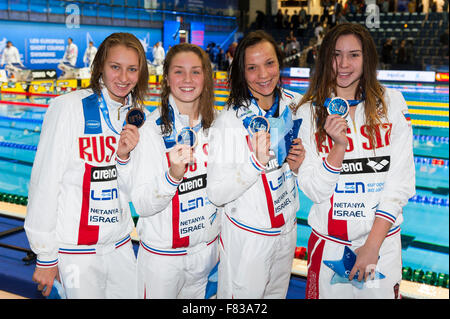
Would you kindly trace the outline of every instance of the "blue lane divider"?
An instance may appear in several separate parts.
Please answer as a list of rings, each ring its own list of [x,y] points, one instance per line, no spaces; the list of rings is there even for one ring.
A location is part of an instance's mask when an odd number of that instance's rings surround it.
[[[415,156],[414,159],[415,164],[436,165],[447,167],[449,166],[449,160],[434,159],[432,158]],[[37,146],[35,145],[22,144],[18,143],[10,142],[0,141],[0,147],[5,147],[21,149],[35,151],[37,150]]]
[[[34,145],[22,144],[12,142],[8,142],[0,141],[0,147],[4,147],[20,149],[25,150],[35,151],[37,150],[37,146]]]
[[[415,156],[414,159],[415,164],[435,165],[443,166],[448,168],[449,164],[449,160],[439,159],[424,157]]]
[[[418,140],[422,142],[429,142],[438,143],[449,144],[449,137],[445,136],[440,136],[422,135],[414,135],[413,138],[414,140]]]
[[[435,205],[448,207],[449,205],[449,198],[443,198],[431,196],[426,196],[416,195],[409,199],[409,202],[421,203],[431,205]]]
[[[0,120],[5,120],[9,121],[22,122],[38,124],[42,124],[43,120],[42,119],[38,119],[22,118],[9,117],[5,116],[0,116]]]

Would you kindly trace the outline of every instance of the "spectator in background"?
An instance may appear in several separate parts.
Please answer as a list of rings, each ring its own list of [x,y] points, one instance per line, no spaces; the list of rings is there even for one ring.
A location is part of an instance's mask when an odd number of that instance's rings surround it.
[[[354,2],[354,0],[348,0],[349,4],[348,3],[349,12],[352,14],[356,14],[357,12],[357,8]]]
[[[293,48],[292,41],[292,40],[289,36],[287,37],[286,38],[286,44],[284,48],[284,53],[285,57],[289,57]]]
[[[228,71],[233,59],[233,57],[231,55],[229,50],[227,50],[225,54],[224,69],[226,71]]]
[[[162,42],[158,41],[154,46],[152,52],[154,60],[153,63],[156,65],[163,65],[163,64],[165,57],[165,53],[164,49],[162,45]]]
[[[389,11],[389,0],[382,0],[381,8],[381,12],[386,13],[390,12]]]
[[[228,70],[232,62],[235,52],[237,46],[237,42],[232,42],[228,47],[228,48],[225,53],[225,57],[224,66],[225,70]]]
[[[308,24],[305,18],[303,21],[304,22],[301,22],[297,31],[297,36],[302,37],[306,36],[305,35],[305,30],[309,29],[308,28]]]
[[[340,13],[342,12],[342,7],[343,9],[341,2],[341,0],[335,0],[334,7],[334,12],[336,16]]]
[[[417,0],[416,8],[416,12],[418,13],[422,13],[424,8],[423,4],[423,0]]]
[[[414,13],[416,10],[416,1],[414,0],[410,0],[408,3],[408,9],[409,13]]]
[[[284,53],[285,53],[286,57],[288,57],[294,54],[300,52],[300,45],[296,37],[294,35],[292,30],[286,40],[286,45]]]
[[[326,20],[328,20],[330,5],[329,0],[322,0],[321,3],[322,8],[323,6],[323,11],[321,19]]]
[[[75,67],[76,65],[78,53],[78,49],[77,45],[73,43],[73,39],[70,37],[69,37],[67,43],[68,41],[68,45],[66,47],[65,53],[62,60],[63,64],[65,62],[69,63],[72,67]]]
[[[304,7],[302,6],[299,12],[299,23],[300,25],[304,23],[306,19],[306,11]]]
[[[217,46],[218,52],[216,59],[217,64],[217,68],[219,71],[223,71],[224,70],[225,54],[224,50],[219,46]]]
[[[320,32],[324,32],[324,29],[323,22],[319,22],[315,28],[314,30],[314,34],[317,39],[318,37]]]
[[[395,52],[397,60],[396,63],[402,65],[407,64],[406,45],[406,40],[402,40],[399,46]]]
[[[22,62],[21,61],[19,52],[17,48],[13,45],[11,41],[7,41],[6,46],[3,52],[1,59],[0,66],[2,66],[5,64],[11,64],[18,63],[23,66]]]
[[[288,67],[299,67],[300,63],[300,57],[297,50],[295,49],[294,48],[291,52],[290,60],[289,58],[287,62]]]
[[[217,57],[219,53],[219,50],[214,42],[210,42],[212,43],[208,44],[206,51],[209,56],[212,66],[213,70],[216,70],[218,66],[217,63]]]
[[[307,49],[306,60],[306,62],[309,69],[310,67],[310,75],[313,73],[314,67],[315,62],[317,54],[317,50],[315,44],[315,40],[313,39],[311,39],[309,44],[309,48]]]
[[[389,12],[395,12],[395,7],[396,1],[394,0],[389,0]]]
[[[317,40],[316,45],[320,46],[322,43],[322,41],[324,37],[324,33],[321,31],[320,30],[318,37],[317,35]]]
[[[439,22],[439,26],[440,28],[443,24],[447,24],[448,20],[448,15],[449,15],[448,11],[449,7],[449,0],[444,0],[444,2],[442,8],[442,14],[441,12],[442,20],[441,18]]]
[[[286,9],[283,16],[283,20],[284,28],[289,29],[290,27],[290,16],[287,9]]]
[[[263,29],[265,25],[266,17],[264,13],[262,11],[258,10],[256,12],[256,28],[259,29]]]
[[[437,12],[437,2],[433,0],[429,7],[429,12]]]
[[[382,69],[389,69],[392,63],[393,56],[392,54],[393,52],[392,39],[388,38],[383,45],[381,55]]]
[[[279,9],[275,17],[276,28],[278,29],[282,29],[283,27],[283,15],[281,9]]]
[[[294,30],[296,32],[298,28],[299,24],[299,17],[296,10],[294,10],[294,12],[292,16],[291,17],[291,26],[292,30]]]
[[[416,64],[415,59],[415,55],[413,42],[412,40],[408,40],[406,44],[406,57],[407,63],[409,66],[413,66]]]
[[[89,41],[89,44],[85,51],[83,58],[83,61],[87,67],[91,68],[91,66],[94,60],[94,58],[97,52],[97,48],[93,45],[93,41]]]
[[[449,54],[449,31],[448,26],[447,28],[440,36],[440,43],[441,47],[444,51],[444,53],[448,58]]]
[[[348,21],[342,11],[338,14],[336,23],[339,24],[348,22]]]
[[[236,48],[238,44],[237,42],[232,42],[229,46],[227,51],[228,51],[231,57],[232,58],[233,58],[235,54]]]

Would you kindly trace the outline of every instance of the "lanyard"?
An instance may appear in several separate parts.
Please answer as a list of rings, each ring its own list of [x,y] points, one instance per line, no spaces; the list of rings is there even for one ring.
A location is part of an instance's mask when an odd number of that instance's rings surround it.
[[[277,94],[275,94],[275,98],[274,102],[269,110],[265,113],[264,117],[268,118],[273,116],[277,110],[279,106],[279,95]],[[257,115],[262,116],[262,111],[257,102],[256,98],[250,93],[251,97],[251,102],[255,104],[257,106],[259,113],[259,114]]]
[[[176,144],[176,140],[177,132],[175,124],[175,113],[173,107],[172,107],[169,102],[168,108],[169,106],[169,114],[172,124],[172,133],[169,135],[163,136],[163,138],[166,148],[169,149],[175,145]],[[197,132],[202,128],[201,120],[198,124],[193,127],[187,126],[183,127],[180,131],[187,128],[187,129],[191,129],[196,132]],[[161,117],[156,120],[157,125],[161,125],[162,124]]]
[[[109,128],[118,135],[121,135],[117,131],[113,126],[110,120],[109,113],[104,97],[102,92],[101,91],[101,96],[98,100],[99,103],[99,107],[102,113],[104,119]]]
[[[279,97],[276,93],[274,102],[270,109],[264,114],[264,117],[268,119],[269,118],[273,117],[279,107]],[[256,115],[250,110],[252,114],[246,117],[242,120],[243,122],[244,127],[248,130],[248,128],[251,122]],[[257,107],[259,112],[258,116],[262,116],[262,111],[258,104],[256,99],[252,96],[251,102],[255,104]]]
[[[169,112],[171,120],[172,121],[173,131],[177,132],[175,125],[175,116],[173,107],[169,104]],[[192,129],[196,132],[198,132],[200,130],[201,126],[201,120],[198,124],[193,127],[187,126],[186,126],[181,129],[189,128],[187,129]]]

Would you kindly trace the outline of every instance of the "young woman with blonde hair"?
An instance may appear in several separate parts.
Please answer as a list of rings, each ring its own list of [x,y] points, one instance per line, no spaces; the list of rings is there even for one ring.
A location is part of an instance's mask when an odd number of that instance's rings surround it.
[[[133,107],[141,108],[148,81],[148,74],[144,50],[140,42],[134,35],[127,33],[114,33],[107,37],[100,46],[94,60],[90,88],[75,91],[56,98],[52,100],[45,116],[31,176],[25,230],[32,249],[37,255],[36,269],[32,278],[46,297],[50,294],[55,278],[60,281],[68,298],[136,298],[136,259],[132,248],[130,234],[133,228],[128,197],[117,185],[116,154],[119,148],[119,140],[128,110]]]

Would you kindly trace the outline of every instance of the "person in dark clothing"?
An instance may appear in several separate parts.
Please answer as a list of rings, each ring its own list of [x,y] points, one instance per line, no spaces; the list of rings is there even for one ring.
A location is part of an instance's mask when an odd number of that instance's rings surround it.
[[[278,29],[282,29],[283,27],[283,15],[281,9],[279,9],[277,13],[275,18],[276,24],[276,28]]]
[[[407,63],[406,44],[406,40],[402,40],[398,49],[396,50],[397,64],[405,64]]]
[[[411,66],[414,66],[416,62],[415,60],[414,45],[412,40],[408,40],[406,44],[406,63]]]
[[[382,68],[387,70],[392,63],[392,51],[393,53],[392,39],[388,38],[390,39],[387,39],[383,46],[382,50],[381,55]]]

